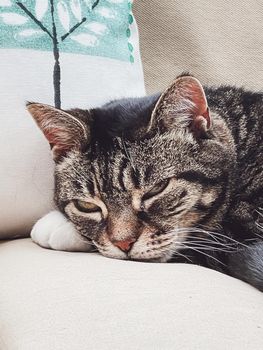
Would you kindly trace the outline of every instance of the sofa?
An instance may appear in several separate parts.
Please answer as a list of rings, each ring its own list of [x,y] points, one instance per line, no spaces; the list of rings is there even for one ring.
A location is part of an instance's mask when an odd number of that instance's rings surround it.
[[[187,264],[165,264],[124,261],[105,258],[97,253],[73,253],[53,251],[37,247],[29,237],[11,240],[0,241],[0,350],[130,350],[163,350],[177,349],[182,350],[202,349],[258,350],[263,348],[263,294],[242,281],[199,266]],[[147,92],[151,93],[163,89],[173,77],[185,70],[189,70],[205,84],[217,84],[221,82],[247,86],[252,89],[261,89],[263,54],[261,44],[263,37],[261,26],[263,13],[262,6],[257,0],[245,1],[235,0],[231,1],[179,0],[137,0],[134,4],[134,10],[140,31],[141,49]]]

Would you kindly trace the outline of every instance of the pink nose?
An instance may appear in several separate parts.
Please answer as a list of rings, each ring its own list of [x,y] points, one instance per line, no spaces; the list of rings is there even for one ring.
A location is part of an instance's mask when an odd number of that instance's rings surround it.
[[[113,241],[113,244],[119,248],[123,251],[126,252],[130,251],[131,248],[133,244],[136,240],[137,239],[126,239],[128,240],[118,241]]]

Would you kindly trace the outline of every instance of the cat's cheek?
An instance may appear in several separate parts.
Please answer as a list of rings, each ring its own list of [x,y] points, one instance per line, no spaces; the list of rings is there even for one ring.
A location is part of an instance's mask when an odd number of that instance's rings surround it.
[[[201,217],[200,213],[196,212],[192,211],[194,212],[188,212],[179,219],[181,220],[178,220],[178,228],[189,228],[195,226],[195,224],[199,221]]]

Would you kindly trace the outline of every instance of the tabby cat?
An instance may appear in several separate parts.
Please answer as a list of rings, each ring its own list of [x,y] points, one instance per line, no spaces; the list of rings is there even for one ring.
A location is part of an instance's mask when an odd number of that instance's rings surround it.
[[[36,103],[28,103],[27,108],[50,143],[55,163],[55,202],[60,212],[52,212],[38,222],[33,229],[32,238],[42,246],[62,250],[91,250],[93,246],[106,257],[154,262],[183,262],[199,264],[221,271],[245,281],[263,291],[263,242],[262,238],[263,198],[262,186],[263,170],[262,142],[263,106],[263,94],[229,86],[203,87],[196,78],[186,74],[180,76],[161,94],[140,98],[123,99],[109,103],[100,108],[88,110],[73,109],[68,111],[59,110],[47,105]]]

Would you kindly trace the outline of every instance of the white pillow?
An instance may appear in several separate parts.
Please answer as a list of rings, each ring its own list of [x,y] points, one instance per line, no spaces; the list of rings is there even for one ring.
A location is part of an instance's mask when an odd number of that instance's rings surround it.
[[[28,235],[30,229],[36,220],[53,208],[53,164],[47,142],[24,107],[27,100],[54,105],[54,83],[56,92],[56,106],[59,106],[59,77],[57,73],[53,76],[55,61],[53,52],[56,48],[52,26],[52,1],[46,0],[22,1],[0,0],[0,170],[0,238]],[[132,15],[131,1],[123,0],[53,0],[53,17],[57,33],[59,60],[61,71],[61,108],[65,109],[73,107],[86,108],[94,107],[116,98],[132,96],[141,96],[145,94],[136,23]]]

